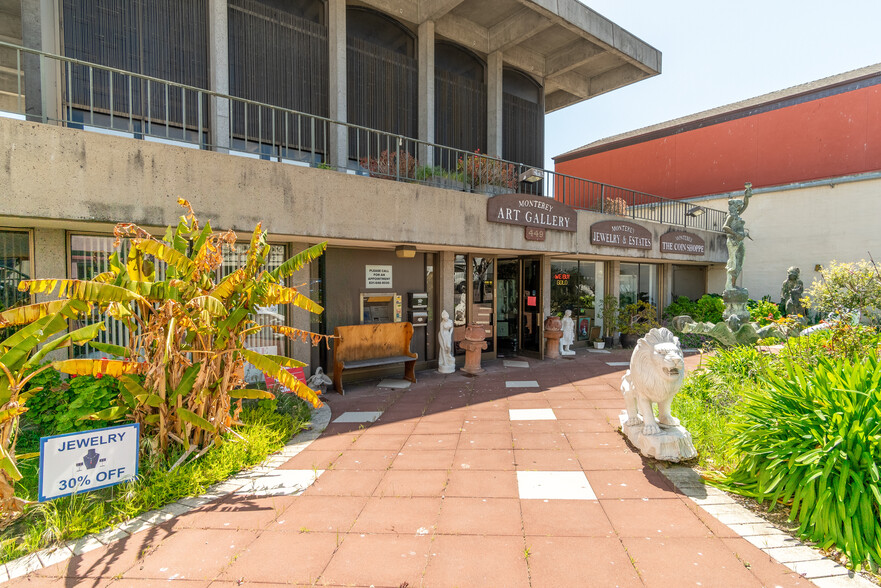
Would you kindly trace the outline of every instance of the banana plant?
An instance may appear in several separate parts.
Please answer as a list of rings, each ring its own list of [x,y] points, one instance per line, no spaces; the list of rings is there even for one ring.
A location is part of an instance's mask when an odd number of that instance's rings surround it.
[[[112,420],[127,417],[140,424],[152,448],[165,454],[176,442],[189,452],[223,442],[222,434],[236,424],[241,402],[234,408],[232,404],[244,398],[274,398],[270,392],[245,387],[244,364],[249,363],[316,407],[322,405],[317,393],[291,375],[285,368],[306,366],[302,362],[282,356],[261,354],[246,348],[246,338],[264,328],[252,319],[259,307],[288,304],[319,314],[323,308],[286,283],[287,278],[324,252],[327,243],[317,244],[290,258],[271,272],[265,267],[270,248],[260,224],[252,232],[244,266],[219,279],[224,247],[232,247],[236,241],[235,232],[214,232],[208,222],[201,227],[188,201],[177,201],[187,210],[175,227],[169,227],[161,240],[135,224],[123,223],[115,226],[116,245],[128,240],[126,258],[117,253],[109,259],[109,270],[86,283],[69,280],[33,280],[22,282],[19,289],[52,294],[57,286],[60,297],[95,299],[98,311],[119,320],[129,332],[127,346],[93,343],[92,347],[120,359],[72,359],[54,363],[55,368],[67,374],[108,374],[120,377],[123,388],[118,405],[94,415],[95,419]],[[304,337],[302,333],[280,330],[276,331],[288,337]],[[325,336],[306,333],[314,343]],[[107,287],[105,298],[94,294]]]
[[[22,477],[17,465],[16,452],[19,419],[27,410],[26,402],[41,388],[26,389],[28,383],[36,375],[51,366],[40,366],[48,353],[75,344],[82,345],[95,338],[104,327],[103,322],[62,333],[69,329],[69,320],[88,312],[90,307],[87,301],[71,299],[30,305],[11,309],[0,313],[0,328],[22,327],[0,342],[0,528],[5,527],[21,514],[26,501],[15,496],[14,483]]]

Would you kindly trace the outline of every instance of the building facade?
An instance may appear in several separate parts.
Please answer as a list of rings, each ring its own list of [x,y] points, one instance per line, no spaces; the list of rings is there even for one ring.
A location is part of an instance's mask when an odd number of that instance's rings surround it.
[[[777,301],[789,266],[799,267],[806,286],[820,277],[819,269],[833,260],[848,261],[881,257],[881,233],[876,220],[881,214],[881,63],[592,143],[554,158],[556,171],[664,196],[718,209],[725,209],[728,197],[742,194],[745,181],[753,184],[754,196],[744,217],[751,234],[742,279],[754,299],[767,295]],[[709,270],[708,285],[711,292],[722,292],[726,275],[723,266]]]
[[[2,196],[0,200],[0,283],[8,294],[23,276],[87,279],[103,270],[113,249],[111,231],[116,222],[134,222],[159,234],[180,216],[177,197],[189,199],[199,217],[246,239],[258,222],[270,233],[273,264],[314,243],[328,241],[327,254],[291,279],[327,309],[317,318],[270,308],[259,319],[332,334],[335,326],[409,320],[417,326],[412,346],[424,368],[436,360],[437,321],[443,308],[455,319],[454,341],[462,340],[466,323],[485,325],[489,356],[543,353],[542,324],[551,312],[574,309],[583,341],[599,326],[594,303],[608,293],[665,304],[679,267],[705,281],[706,267],[724,261],[724,240],[717,226],[722,212],[690,218],[683,203],[626,191],[608,191],[600,184],[543,170],[543,114],[659,73],[661,53],[575,0],[547,3],[513,0],[385,1],[167,0],[21,0],[0,0],[0,8],[19,20],[21,31],[2,37],[0,56],[13,75],[3,78],[0,129]],[[260,335],[251,344],[328,367],[333,352]],[[572,206],[555,196],[568,192],[599,196]],[[228,251],[223,271],[237,267],[238,252]],[[108,339],[123,337],[108,323]],[[17,303],[9,293],[2,304]]]

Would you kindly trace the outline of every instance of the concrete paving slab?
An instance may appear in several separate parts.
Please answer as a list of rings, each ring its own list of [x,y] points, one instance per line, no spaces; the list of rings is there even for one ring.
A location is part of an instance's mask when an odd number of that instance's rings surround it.
[[[526,381],[505,381],[506,388],[537,388],[539,385],[537,381],[533,380],[528,380]]]
[[[529,362],[525,361],[511,360],[504,360],[503,363],[504,367],[529,368]]]
[[[596,496],[584,473],[579,471],[517,471],[517,478],[519,495],[520,499],[539,500],[596,500]]]
[[[407,389],[411,387],[411,382],[407,380],[395,379],[382,379],[376,387],[382,388],[397,389]]]
[[[557,419],[552,408],[539,408],[537,409],[509,409],[510,420],[515,421],[555,420]]]
[[[350,412],[345,412],[331,422],[335,423],[371,423],[377,420],[382,415],[382,411],[348,411]]]

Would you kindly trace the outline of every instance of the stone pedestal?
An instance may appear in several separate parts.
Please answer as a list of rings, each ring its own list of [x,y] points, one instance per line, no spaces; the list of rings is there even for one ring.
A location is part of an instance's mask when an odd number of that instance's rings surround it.
[[[562,322],[560,318],[556,316],[550,316],[545,320],[544,327],[544,336],[546,341],[545,358],[556,359],[560,357],[560,347],[559,342],[563,335],[562,328]]]
[[[723,314],[723,320],[728,324],[732,331],[737,331],[741,325],[748,323],[751,319],[749,311],[746,305],[749,296],[747,288],[736,287],[731,289],[727,289],[723,292],[722,296],[725,307]]]
[[[690,433],[681,425],[673,426],[660,424],[661,433],[653,435],[644,435],[642,419],[637,425],[626,425],[628,418],[626,411],[618,415],[622,431],[642,455],[664,461],[677,462],[688,460],[696,457],[698,453],[693,444]]]
[[[465,364],[460,370],[472,375],[476,375],[485,372],[481,367],[481,354],[488,346],[485,340],[486,336],[486,332],[482,325],[469,325],[465,331],[465,339],[460,343],[460,347],[466,350],[465,360]]]

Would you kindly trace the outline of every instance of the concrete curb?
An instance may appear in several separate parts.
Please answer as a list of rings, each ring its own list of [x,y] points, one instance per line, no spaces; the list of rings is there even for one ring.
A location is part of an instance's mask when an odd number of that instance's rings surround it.
[[[69,559],[154,527],[178,516],[200,507],[207,503],[252,485],[263,476],[268,474],[301,452],[321,434],[330,422],[331,414],[329,405],[325,404],[313,412],[310,429],[302,432],[294,437],[278,452],[269,456],[260,464],[240,472],[232,478],[209,487],[207,492],[199,496],[183,498],[162,508],[144,513],[130,520],[92,535],[73,540],[59,546],[48,548],[0,565],[0,583],[23,576],[41,569],[60,563]]]
[[[819,551],[797,540],[746,509],[721,490],[707,485],[696,471],[686,466],[677,465],[660,470],[683,494],[727,527],[777,561],[822,588],[878,588],[875,584],[822,555]]]

